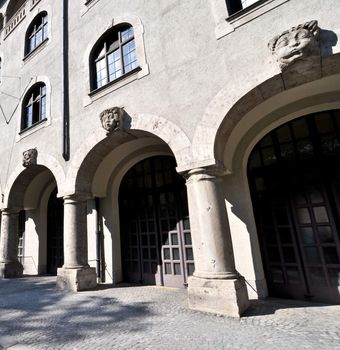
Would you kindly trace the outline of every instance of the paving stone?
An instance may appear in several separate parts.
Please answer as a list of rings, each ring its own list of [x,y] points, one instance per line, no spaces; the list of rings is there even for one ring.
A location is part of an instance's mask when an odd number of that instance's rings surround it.
[[[55,277],[37,277],[0,281],[0,344],[9,350],[15,350],[14,346],[23,346],[27,349],[49,350],[56,349],[166,349],[264,349],[340,349],[340,306],[333,306],[275,299],[253,302],[250,308],[240,320],[189,310],[187,304],[187,295],[185,290],[148,286],[138,286],[128,287],[124,285],[113,288],[102,287],[97,290],[78,293],[60,291],[55,286]]]

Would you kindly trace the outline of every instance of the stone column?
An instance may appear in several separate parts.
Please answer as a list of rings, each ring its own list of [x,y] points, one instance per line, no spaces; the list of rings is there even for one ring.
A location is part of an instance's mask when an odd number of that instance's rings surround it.
[[[86,198],[73,195],[64,197],[64,263],[63,267],[58,269],[57,276],[57,285],[62,289],[68,289],[78,291],[90,289],[96,287],[96,273],[95,268],[90,268],[88,264],[87,224],[87,203]]]
[[[23,268],[22,264],[18,260],[18,248],[19,214],[18,210],[3,209],[2,212],[1,226],[0,241],[0,277],[6,278],[10,278],[21,277],[23,274]]]
[[[233,250],[227,213],[223,192],[222,181],[223,169],[217,168],[199,168],[191,170],[187,175],[187,182],[188,200],[195,265],[194,275],[188,279],[188,295],[190,308],[205,311],[239,317],[249,304],[248,296],[244,278],[239,275],[235,268]]]

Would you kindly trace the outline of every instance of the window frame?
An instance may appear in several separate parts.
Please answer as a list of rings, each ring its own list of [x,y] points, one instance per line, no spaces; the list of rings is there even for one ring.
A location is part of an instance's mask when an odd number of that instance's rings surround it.
[[[93,48],[90,55],[90,95],[91,95],[123,79],[128,76],[141,70],[138,57],[137,50],[136,36],[134,27],[128,23],[123,23],[111,28],[107,31],[98,39]],[[110,80],[110,76],[109,61],[109,57],[112,53],[117,51],[118,49],[120,60],[120,65],[121,75]],[[136,60],[131,63],[135,63],[136,66],[126,72],[126,66],[130,65],[124,60],[124,46],[130,43],[134,41]],[[106,83],[99,86],[97,66],[97,63],[104,60],[105,64],[105,73]],[[123,41],[122,34],[124,31],[132,29],[132,36]],[[103,49],[104,52],[101,56],[100,54]],[[111,39],[111,37],[116,37],[115,39]]]
[[[42,11],[33,19],[26,32],[25,39],[25,51],[24,49],[25,58],[30,55],[35,51],[48,40],[49,33],[48,32],[48,14],[46,11]],[[37,35],[41,30],[41,40],[37,45]],[[31,39],[34,38],[34,47],[31,48]]]
[[[31,129],[42,122],[47,120],[47,88],[45,82],[38,82],[31,87],[27,93],[26,93],[22,103],[22,108],[20,130],[19,135]],[[35,117],[34,112],[34,107],[37,103],[38,107],[38,112],[36,112],[38,118],[33,118]],[[31,108],[31,117],[28,116],[28,108]],[[28,119],[32,119],[29,124]],[[39,94],[36,93],[39,88]],[[38,119],[35,122],[34,119]],[[43,100],[45,101],[43,104]]]

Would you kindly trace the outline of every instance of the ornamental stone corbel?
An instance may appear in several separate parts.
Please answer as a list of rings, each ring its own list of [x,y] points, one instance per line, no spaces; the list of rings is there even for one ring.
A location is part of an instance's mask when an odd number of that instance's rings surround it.
[[[320,57],[319,32],[320,32],[316,19],[291,28],[276,36],[268,43],[268,47],[282,71],[292,65],[296,62],[300,62],[302,64],[306,63],[306,64],[317,57]]]
[[[38,152],[36,148],[32,148],[34,149],[30,149],[23,152],[23,166],[26,167],[30,166],[35,165],[37,164],[37,160]]]
[[[119,107],[115,107],[107,109],[100,113],[100,119],[102,127],[106,130],[107,134],[107,135],[115,131],[118,131],[123,129],[123,124],[125,112],[123,108]]]

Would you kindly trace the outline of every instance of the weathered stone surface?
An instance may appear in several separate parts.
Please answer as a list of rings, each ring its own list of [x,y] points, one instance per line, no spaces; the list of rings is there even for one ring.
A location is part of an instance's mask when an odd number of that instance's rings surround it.
[[[108,135],[112,132],[120,130],[123,128],[123,119],[124,113],[125,113],[123,109],[119,107],[112,107],[114,108],[107,109],[100,113],[100,118],[102,126],[106,131]]]
[[[25,150],[27,151],[23,152],[23,166],[26,167],[37,164],[37,159],[38,153],[37,149],[33,148],[34,149]]]
[[[226,279],[222,280],[198,278],[196,277],[190,277],[188,284],[188,296],[189,306],[191,309],[221,314],[233,317],[239,317],[248,308],[249,304],[248,296],[245,282],[243,277],[236,279]]]
[[[283,32],[279,35],[275,36],[267,45],[276,59],[281,69],[284,69],[291,65],[297,61],[301,61],[307,64],[309,59],[314,56],[320,56],[319,33],[318,22],[314,20],[299,25]]]
[[[58,287],[63,290],[81,291],[88,290],[92,289],[96,287],[97,283],[96,278],[97,280],[95,268],[89,268],[73,269],[59,268],[57,274],[57,280],[56,282]]]

